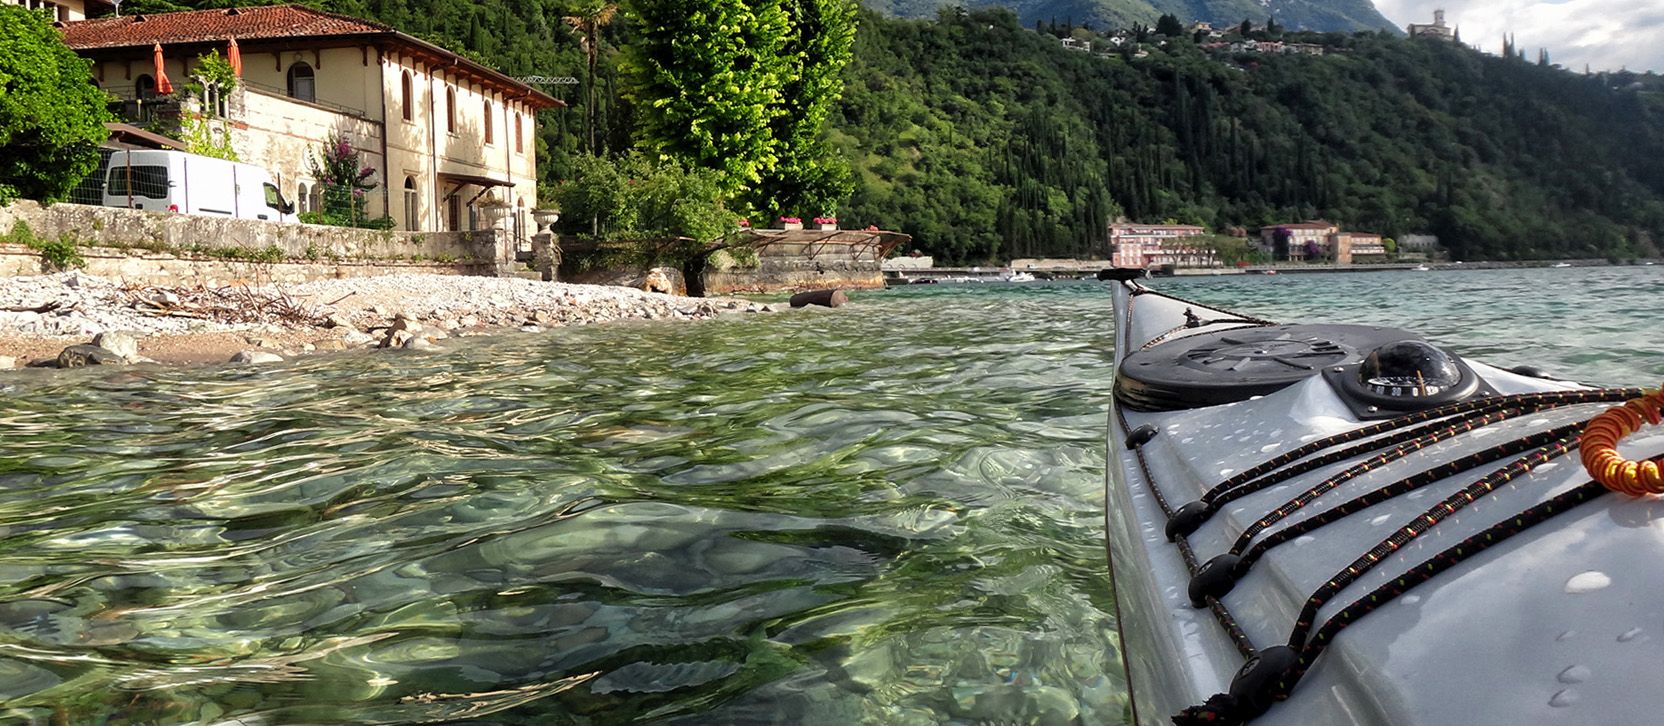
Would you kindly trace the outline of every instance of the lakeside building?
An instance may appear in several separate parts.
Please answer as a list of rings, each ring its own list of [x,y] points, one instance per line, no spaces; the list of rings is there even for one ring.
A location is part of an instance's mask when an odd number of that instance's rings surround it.
[[[1109,238],[1112,262],[1115,267],[1144,268],[1172,265],[1176,267],[1205,267],[1218,266],[1215,250],[1187,245],[1180,241],[1187,237],[1205,234],[1204,227],[1190,225],[1141,224],[1117,222],[1109,225]]]
[[[89,6],[99,9],[113,7],[113,3],[106,0],[1,0],[4,4],[17,5],[42,12],[50,22],[69,22],[85,20]]]
[[[1446,41],[1455,41],[1455,34],[1452,28],[1445,23],[1445,11],[1437,8],[1434,12],[1434,22],[1430,24],[1408,24],[1407,29],[1408,35],[1412,38],[1423,37]]]
[[[1336,231],[1328,236],[1329,248],[1332,252],[1332,259],[1336,264],[1345,265],[1351,264],[1355,261],[1373,261],[1385,259],[1387,253],[1382,235],[1372,233]]]
[[[378,186],[365,199],[371,217],[392,216],[398,229],[412,231],[459,231],[500,226],[522,239],[535,231],[528,213],[537,206],[536,112],[565,105],[547,94],[502,73],[433,44],[370,21],[298,6],[281,5],[203,10],[70,21],[59,25],[67,46],[94,62],[94,82],[119,100],[121,116],[139,125],[176,122],[186,115],[199,115],[229,132],[231,146],[242,160],[270,170],[284,195],[305,211],[322,207],[323,191],[308,162],[332,134],[346,134]],[[214,51],[240,60],[239,84],[226,96],[193,106],[167,94],[168,85],[184,85],[201,55]]]
[[[1303,261],[1309,259],[1322,259],[1330,256],[1329,236],[1340,231],[1336,225],[1323,221],[1267,225],[1260,230],[1260,248],[1274,260]]]

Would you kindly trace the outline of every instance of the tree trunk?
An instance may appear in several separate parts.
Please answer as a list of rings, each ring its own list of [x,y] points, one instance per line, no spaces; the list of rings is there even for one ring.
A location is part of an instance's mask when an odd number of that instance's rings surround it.
[[[587,42],[588,68],[586,112],[586,122],[588,137],[589,151],[591,155],[597,154],[595,132],[595,80],[598,51],[597,44],[597,27],[592,19],[587,30],[588,44]]]

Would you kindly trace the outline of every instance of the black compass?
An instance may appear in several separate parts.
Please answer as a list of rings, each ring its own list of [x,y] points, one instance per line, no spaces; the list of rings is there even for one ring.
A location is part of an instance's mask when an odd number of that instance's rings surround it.
[[[1389,343],[1422,340],[1411,332],[1391,328],[1353,325],[1277,325],[1230,330],[1179,338],[1127,356],[1117,370],[1116,395],[1121,402],[1136,410],[1168,410],[1224,404],[1270,393],[1321,372],[1324,368],[1359,363],[1367,352]]]

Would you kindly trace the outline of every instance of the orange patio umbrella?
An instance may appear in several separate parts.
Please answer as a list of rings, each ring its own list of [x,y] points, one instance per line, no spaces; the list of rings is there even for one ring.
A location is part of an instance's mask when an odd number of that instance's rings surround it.
[[[155,75],[155,90],[160,95],[171,95],[175,90],[165,73],[163,53],[161,46],[158,42],[154,47],[153,56]]]
[[[235,76],[240,77],[242,70],[242,61],[238,44],[235,38],[231,38],[229,42],[227,57],[230,66]]]

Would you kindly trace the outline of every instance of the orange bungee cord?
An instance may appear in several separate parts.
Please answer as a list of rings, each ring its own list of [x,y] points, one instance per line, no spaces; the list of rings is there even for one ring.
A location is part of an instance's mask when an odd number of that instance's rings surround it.
[[[1638,430],[1643,422],[1659,426],[1664,409],[1664,388],[1647,391],[1643,396],[1607,410],[1590,420],[1580,440],[1582,463],[1591,477],[1612,491],[1637,497],[1649,494],[1664,494],[1664,473],[1656,461],[1633,461],[1625,459],[1615,450],[1618,442]]]

